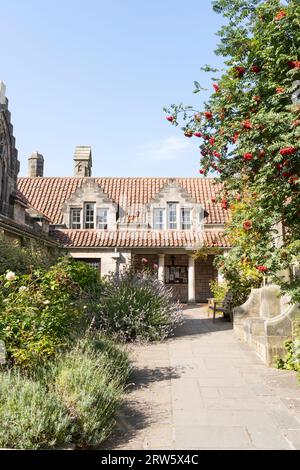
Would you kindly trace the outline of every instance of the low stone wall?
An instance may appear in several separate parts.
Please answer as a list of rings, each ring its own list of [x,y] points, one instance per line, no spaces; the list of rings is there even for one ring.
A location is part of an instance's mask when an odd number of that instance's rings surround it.
[[[273,365],[278,357],[283,357],[286,353],[284,346],[286,340],[293,339],[300,334],[300,309],[298,305],[290,304],[290,299],[286,296],[281,296],[279,287],[275,285],[270,285],[257,289],[252,289],[250,296],[244,304],[234,309],[233,314],[233,325],[234,331],[239,338],[252,346],[262,360],[268,365]]]

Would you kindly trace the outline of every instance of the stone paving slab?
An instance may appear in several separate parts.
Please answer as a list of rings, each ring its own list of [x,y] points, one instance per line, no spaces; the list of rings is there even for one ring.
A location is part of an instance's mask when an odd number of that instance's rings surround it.
[[[255,449],[300,449],[300,388],[296,376],[293,372],[271,369],[264,365],[248,345],[242,343],[234,336],[230,323],[218,318],[214,324],[208,316],[206,307],[190,307],[185,310],[185,323],[177,331],[175,337],[162,343],[131,346],[130,351],[134,368],[131,386],[125,402],[117,418],[118,428],[104,446],[108,449]]]

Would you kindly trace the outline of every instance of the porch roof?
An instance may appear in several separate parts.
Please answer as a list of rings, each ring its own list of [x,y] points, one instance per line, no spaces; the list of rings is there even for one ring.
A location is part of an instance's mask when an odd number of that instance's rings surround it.
[[[231,246],[228,238],[222,230],[184,231],[169,230],[165,231],[147,230],[120,230],[112,231],[90,230],[81,230],[62,229],[55,230],[51,233],[60,244],[67,248],[102,248],[114,247],[127,248],[189,248],[196,249],[201,246],[220,247],[227,248]]]

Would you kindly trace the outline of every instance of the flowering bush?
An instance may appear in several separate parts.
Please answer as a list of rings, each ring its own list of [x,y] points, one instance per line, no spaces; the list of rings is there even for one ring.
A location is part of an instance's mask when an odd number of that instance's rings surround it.
[[[285,292],[290,294],[294,303],[300,299],[299,282],[292,277],[288,284],[279,274],[294,261],[300,261],[299,241],[300,237],[300,129],[298,123],[300,116],[299,85],[300,81],[300,62],[299,58],[300,42],[299,28],[300,20],[300,0],[214,0],[213,9],[225,17],[226,23],[217,34],[222,38],[216,52],[224,58],[225,66],[221,71],[208,66],[202,70],[212,73],[214,91],[202,111],[192,106],[172,105],[166,112],[172,117],[171,124],[177,127],[183,115],[184,132],[200,133],[203,137],[200,146],[200,174],[218,173],[223,187],[215,201],[221,203],[222,209],[231,211],[228,233],[234,248],[228,257],[221,257],[217,260],[231,287],[238,288],[238,297],[242,298],[249,289],[258,285],[266,273],[271,281],[280,284]],[[195,94],[203,88],[195,81]],[[243,226],[243,221],[251,221],[251,226],[247,224]]]
[[[120,273],[113,273],[109,275],[101,297],[101,301],[96,319],[96,325],[124,341],[130,341],[138,339],[153,340],[162,340],[171,334],[176,326],[180,321],[180,311],[179,304],[174,301],[171,289],[165,286],[162,282],[157,279],[157,274],[153,274],[149,269],[145,268],[141,272],[137,272],[130,268],[126,268]]]
[[[85,264],[76,262],[66,257],[48,270],[37,270],[29,274],[17,276],[14,272],[10,271],[0,277],[0,339],[5,343],[9,361],[24,366],[29,366],[53,357],[62,349],[66,347],[88,325],[90,307],[98,298],[101,287],[97,272]]]

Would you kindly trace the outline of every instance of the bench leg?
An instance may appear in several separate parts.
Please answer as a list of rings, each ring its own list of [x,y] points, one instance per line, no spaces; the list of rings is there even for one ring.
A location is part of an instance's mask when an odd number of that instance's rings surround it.
[[[213,314],[213,323],[215,323],[216,309],[214,305]]]

